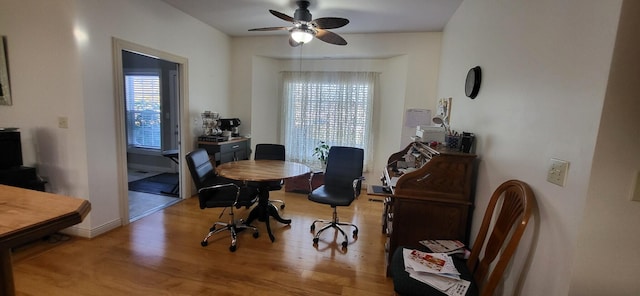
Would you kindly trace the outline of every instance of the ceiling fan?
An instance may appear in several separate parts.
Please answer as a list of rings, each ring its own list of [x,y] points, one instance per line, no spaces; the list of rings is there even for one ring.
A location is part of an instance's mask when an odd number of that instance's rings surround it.
[[[267,31],[286,30],[290,32],[289,44],[294,47],[310,42],[314,37],[331,44],[340,45],[346,45],[347,41],[337,34],[325,29],[333,29],[342,27],[349,23],[349,19],[334,17],[325,17],[312,20],[312,16],[308,9],[309,5],[309,1],[296,1],[298,7],[295,11],[293,18],[280,12],[273,10],[269,10],[270,13],[283,20],[294,23],[292,27],[270,27],[249,29],[249,31]]]

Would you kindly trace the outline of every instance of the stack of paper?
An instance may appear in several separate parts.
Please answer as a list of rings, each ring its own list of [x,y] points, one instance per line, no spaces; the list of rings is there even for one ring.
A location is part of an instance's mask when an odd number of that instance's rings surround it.
[[[427,253],[409,249],[403,249],[403,256],[405,264],[405,270],[409,273],[410,277],[429,285],[443,292],[444,294],[452,296],[464,296],[471,282],[459,278],[459,274],[450,256],[442,253]]]
[[[422,240],[418,242],[425,246],[435,253],[445,253],[449,255],[459,253],[465,253],[465,248],[464,250],[465,245],[461,242],[457,240]]]

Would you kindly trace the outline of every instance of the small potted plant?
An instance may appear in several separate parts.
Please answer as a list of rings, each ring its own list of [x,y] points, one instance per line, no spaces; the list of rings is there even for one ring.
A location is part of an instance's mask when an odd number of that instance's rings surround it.
[[[324,182],[324,171],[326,167],[329,153],[330,147],[327,143],[323,141],[319,141],[315,147],[313,151],[313,155],[319,160],[321,164],[321,168],[312,168],[313,172],[311,175],[309,180],[310,192],[322,185]]]
[[[326,167],[327,160],[329,152],[330,146],[323,141],[319,141],[314,149],[313,156],[315,156],[321,163],[323,168]]]

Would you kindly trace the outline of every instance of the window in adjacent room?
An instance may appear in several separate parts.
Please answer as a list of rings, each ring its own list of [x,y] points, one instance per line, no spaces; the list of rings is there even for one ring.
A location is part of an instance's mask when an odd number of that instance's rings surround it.
[[[128,146],[132,148],[161,149],[161,117],[160,82],[160,78],[159,74],[138,74],[134,75],[125,75],[126,120]]]
[[[321,140],[332,146],[346,146],[363,148],[365,152],[365,171],[372,153],[371,144],[373,139],[372,130],[373,103],[379,74],[370,72],[283,72],[283,117],[282,134],[284,138],[288,160],[299,162],[315,167],[321,167],[319,160],[313,156],[313,149]]]

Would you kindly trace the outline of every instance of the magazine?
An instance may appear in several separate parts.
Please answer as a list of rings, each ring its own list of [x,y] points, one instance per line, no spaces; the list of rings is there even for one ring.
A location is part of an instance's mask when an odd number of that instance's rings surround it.
[[[461,242],[457,240],[422,240],[418,242],[430,250],[435,253],[445,253],[449,255],[459,253],[464,253],[464,249],[465,245]]]
[[[404,263],[409,266],[414,270],[421,272],[425,272],[455,279],[459,279],[459,274],[450,256],[442,253],[427,253],[416,250],[410,250],[404,249],[403,251],[407,253],[409,260]]]
[[[442,253],[427,253],[415,250],[407,249],[403,249],[403,256],[405,264],[405,269],[409,274],[410,277],[431,286],[449,296],[461,296],[465,295],[470,285],[470,281],[462,280],[450,256]]]

